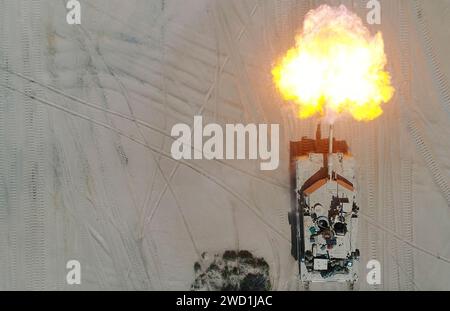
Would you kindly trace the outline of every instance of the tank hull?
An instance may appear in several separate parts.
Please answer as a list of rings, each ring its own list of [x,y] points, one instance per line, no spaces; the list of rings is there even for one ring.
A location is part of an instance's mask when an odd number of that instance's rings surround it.
[[[299,274],[302,282],[348,282],[352,288],[358,277],[359,251],[357,247],[358,215],[357,193],[355,175],[355,160],[350,154],[345,141],[336,141],[329,143],[327,139],[320,139],[320,127],[315,140],[305,138],[298,142],[291,143],[291,169],[293,173],[294,203],[289,216],[289,221],[291,228],[291,254],[298,262]]]

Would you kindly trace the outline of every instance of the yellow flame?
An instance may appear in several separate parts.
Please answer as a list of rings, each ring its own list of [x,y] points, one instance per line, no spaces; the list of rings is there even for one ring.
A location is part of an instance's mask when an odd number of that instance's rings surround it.
[[[381,32],[372,36],[359,17],[349,11],[342,5],[337,8],[332,8],[324,4],[318,8],[309,12],[305,19],[303,31],[296,39],[296,44],[294,48],[290,49],[274,68],[272,72],[275,83],[285,100],[293,101],[298,104],[299,118],[307,118],[318,114],[333,117],[345,112],[350,113],[356,120],[365,121],[373,120],[383,113],[381,106],[393,97],[394,89],[391,85],[391,78],[389,73],[384,70],[387,61],[384,49],[384,44]]]

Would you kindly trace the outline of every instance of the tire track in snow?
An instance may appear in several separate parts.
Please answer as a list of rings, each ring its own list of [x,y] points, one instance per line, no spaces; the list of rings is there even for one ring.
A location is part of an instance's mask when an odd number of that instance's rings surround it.
[[[195,240],[193,232],[179,201],[174,190],[171,185],[168,181],[161,168],[159,162],[156,157],[152,152],[152,158],[156,165],[159,172],[168,186],[168,188],[172,196],[175,201],[177,209],[181,217],[184,226],[197,256],[198,260],[201,260],[201,253],[199,249]],[[114,77],[118,84],[122,94],[124,97],[126,102],[132,118],[136,120],[134,113],[130,103],[127,91],[122,83],[113,70],[108,64],[101,53],[99,49],[96,49],[98,55],[102,60],[110,74]],[[147,145],[150,143],[147,141],[138,124],[135,122],[137,128],[143,142]],[[156,269],[161,270],[163,269],[160,266]],[[156,265],[160,265],[159,264],[155,262]]]
[[[396,174],[399,174],[398,167],[398,159],[396,147],[398,143],[396,134],[398,130],[395,122],[392,123],[393,118],[392,114],[395,114],[395,109],[391,108],[391,112],[380,119],[379,136],[380,141],[379,145],[380,149],[385,151],[379,153],[380,158],[379,160],[380,166],[379,170],[380,174],[380,191],[381,193],[380,200],[384,206],[380,209],[383,223],[392,230],[396,231],[396,211],[394,207],[394,202],[395,198],[394,191]],[[382,235],[383,255],[383,260],[384,264],[383,269],[383,282],[385,285],[382,289],[389,290],[399,290],[401,287],[398,265],[394,263],[393,259],[397,256],[397,241],[384,231]],[[394,16],[398,16],[397,3],[391,2],[382,4],[384,9]],[[388,58],[397,59],[399,57],[394,45],[386,44],[385,49]],[[383,31],[384,40],[387,42],[395,42],[390,32]],[[384,22],[384,29],[391,27],[390,23]],[[394,77],[396,74],[391,61],[389,65],[392,69]],[[391,21],[393,17],[389,16],[386,20]],[[393,124],[393,126],[388,125]]]
[[[377,221],[373,219],[368,215],[363,213],[361,213],[361,214],[366,221],[371,225],[376,228],[380,231],[386,232],[390,234],[394,237],[399,241],[408,245],[412,248],[413,248],[438,260],[444,262],[448,264],[450,264],[450,258],[447,258],[442,256],[438,253],[427,249],[423,247],[422,247],[414,242],[409,241],[408,238],[404,237],[398,233],[388,228],[381,224]]]
[[[142,140],[145,144],[149,145],[149,143],[142,131],[138,123],[133,109],[131,105],[128,92],[120,79],[105,59],[98,46],[95,50],[97,55],[101,60],[105,67],[107,72],[113,77],[117,84],[121,93],[125,100],[130,114],[131,119],[135,125]],[[152,283],[152,278],[150,277],[143,249],[143,235],[138,235],[136,243],[137,243],[138,253],[141,259],[137,258],[134,261],[134,269],[139,271],[138,273],[142,275],[141,266],[137,261],[141,261],[149,282]],[[159,163],[154,153],[151,153],[153,161],[156,165],[156,169],[161,175],[163,173]],[[137,206],[136,199],[131,187],[129,188],[137,214],[141,211]],[[94,44],[93,40],[87,30],[81,27],[88,39]],[[157,271],[161,271],[162,269],[159,261],[154,261]],[[195,243],[191,238],[193,245],[195,252],[200,256]],[[151,248],[148,249],[153,259],[158,257],[151,250]],[[184,214],[180,213],[186,226],[187,224]],[[189,226],[187,228],[188,233],[190,237],[192,237]],[[110,119],[110,123],[114,126],[114,122]],[[171,188],[171,192],[175,197],[175,194]],[[127,169],[126,172],[129,178],[129,172]],[[177,206],[180,211],[181,207],[177,205]]]
[[[230,64],[232,65],[236,74],[236,87],[239,93],[239,97],[246,121],[254,122],[262,120],[264,123],[268,123],[258,96],[256,96],[250,83],[250,77],[244,61],[239,50],[239,40],[234,38],[230,24],[230,18],[227,12],[232,11],[234,1],[229,1],[227,6],[224,1],[221,6],[218,1],[214,10],[220,36],[225,42],[225,47]],[[250,20],[245,22],[243,28],[247,30],[250,23]],[[254,13],[257,10],[259,3],[257,1],[254,7]]]
[[[401,107],[400,109],[403,122],[408,122],[409,111],[405,110],[407,106],[407,101],[411,100],[411,55],[410,51],[411,47],[411,40],[409,28],[410,22],[410,18],[406,4],[399,2],[398,7],[399,14],[398,37],[399,46],[402,53],[400,57],[400,66],[402,73],[403,79],[400,92],[399,100]],[[412,242],[414,238],[413,229],[414,218],[413,213],[412,188],[413,184],[412,177],[412,162],[410,158],[400,160],[400,177],[401,189],[400,201],[401,211],[399,216],[402,218],[397,221],[401,226],[401,229],[404,236]],[[402,257],[400,260],[404,271],[408,274],[408,278],[403,283],[405,289],[410,290],[414,289],[415,284],[410,281],[414,279],[414,255],[412,249],[405,244],[402,244]],[[400,142],[401,145],[407,144],[404,142]]]
[[[412,181],[405,180],[401,166],[401,162],[411,154],[406,152],[408,145],[402,138],[403,128],[400,124],[404,123],[402,110],[404,106],[406,97],[410,98],[410,80],[408,68],[408,63],[410,59],[409,50],[409,39],[408,26],[404,14],[404,9],[399,2],[386,1],[383,5],[386,11],[383,26],[383,34],[387,43],[385,47],[387,55],[392,61],[388,64],[395,80],[399,80],[397,92],[401,94],[393,99],[398,101],[391,103],[395,105],[385,117],[380,119],[382,123],[380,129],[380,148],[385,152],[379,154],[381,160],[379,162],[381,166],[379,170],[380,178],[380,195],[379,199],[383,204],[382,213],[384,225],[394,231],[398,229],[403,235],[407,236],[408,228],[412,228],[412,218],[404,217],[413,207],[405,205],[401,197],[411,195],[411,191]],[[399,244],[397,240],[385,232],[383,232],[381,241],[383,246],[384,274],[385,284],[389,286],[383,288],[390,290],[412,288],[413,274],[405,276],[404,271],[413,272],[411,249],[407,244]],[[398,184],[404,193],[398,190],[394,191]],[[401,122],[397,122],[400,114]],[[390,30],[395,28],[395,32]],[[409,186],[405,185],[409,182]],[[384,130],[389,128],[389,131]]]
[[[43,104],[65,112],[74,116],[85,120],[97,126],[110,130],[127,139],[149,150],[160,154],[167,159],[172,159],[171,155],[154,147],[148,145],[138,139],[131,136],[115,128],[108,124],[91,118],[87,116],[58,105],[51,102],[35,96],[25,94],[24,92],[1,83],[0,86],[26,96]],[[177,162],[191,169],[195,172],[217,185],[232,196],[234,197],[253,213],[260,221],[285,241],[290,243],[290,239],[275,227],[267,220],[264,217],[259,210],[255,209],[251,203],[216,177],[209,174],[202,169],[186,161],[182,160]]]
[[[83,283],[91,284],[95,280],[95,289],[108,290],[104,266],[106,266],[105,257],[100,257],[100,251],[104,250],[106,255],[111,259],[111,252],[100,242],[104,241],[101,234],[93,229],[101,217],[99,209],[95,207],[91,194],[96,189],[90,187],[94,182],[94,177],[90,174],[92,166],[89,162],[88,155],[85,151],[87,143],[83,140],[84,134],[91,136],[89,129],[80,125],[77,119],[65,114],[61,115],[56,111],[50,111],[49,116],[49,126],[51,130],[50,139],[53,159],[54,199],[54,204],[57,209],[55,213],[56,233],[63,232],[57,238],[55,248],[65,250],[55,258],[57,267],[65,267],[66,260],[73,258],[78,258],[82,264],[87,257],[86,254],[93,254],[93,261],[87,266]],[[48,36],[48,48],[49,52],[48,67],[50,78],[54,85],[58,85],[60,71],[58,71],[58,42],[59,37],[50,32]],[[58,289],[68,289],[63,269],[57,280],[56,285]],[[74,76],[76,81],[82,81],[84,73],[69,66]],[[65,37],[61,38],[70,42],[69,44],[71,53],[81,52],[76,43],[68,41]],[[60,1],[59,11],[63,15],[66,11],[66,1]],[[53,28],[64,28],[65,20],[54,23]],[[76,182],[82,175],[86,180],[86,184]],[[77,228],[75,237],[80,243],[72,244],[75,228]],[[13,72],[9,72],[17,77],[24,79],[23,75]],[[25,79],[37,85],[40,85],[31,79]],[[70,166],[76,161],[75,170]],[[80,200],[80,195],[87,198]],[[46,93],[48,97],[55,95]],[[97,268],[91,270],[91,266]],[[81,253],[84,249],[86,253]]]
[[[113,252],[120,255],[119,247],[123,246],[123,248],[127,249],[126,253],[132,253],[133,250],[129,248],[126,240],[120,246],[120,239],[115,239],[114,236],[116,232],[111,231],[111,227],[103,226],[103,235],[93,229],[92,223],[83,226],[84,231],[80,229],[80,234],[82,242],[82,245],[86,245],[87,248],[94,252],[98,268],[96,272],[98,276],[97,282],[100,282],[100,287],[104,288],[105,280],[104,270],[100,264],[98,250],[102,248],[117,267],[117,260],[115,263],[112,255],[112,252],[105,247],[103,236],[106,237]],[[79,154],[79,158],[82,163],[81,166],[83,176],[91,180],[95,180],[89,174],[91,170],[86,154],[82,153],[86,142],[81,139],[80,133],[83,129],[77,128],[76,123],[72,128],[72,136],[77,147],[76,150]],[[62,176],[65,176],[64,180],[68,186],[66,187],[69,189],[73,189],[71,173],[68,167]],[[98,209],[90,209],[88,213],[93,211],[94,215],[87,216],[88,219],[99,219]],[[105,195],[98,205],[102,205],[104,202],[108,202],[111,196],[105,194],[107,191],[104,187],[105,192],[101,193]],[[110,215],[100,215],[105,217],[115,228],[119,228],[110,217]],[[69,200],[69,204],[77,201],[72,195],[72,191],[68,191]],[[90,193],[90,189],[87,189],[88,194],[87,199],[94,208],[96,207],[91,197],[89,197]],[[144,282],[138,280],[139,284],[134,287],[139,289],[146,288],[146,284],[142,285]],[[100,175],[105,181],[106,177],[105,178],[103,167],[101,167],[99,176]],[[89,134],[96,140],[99,135],[94,132]],[[72,213],[75,219],[81,224],[76,214]],[[93,248],[93,242],[100,246],[100,248]],[[129,258],[129,263],[132,265],[136,262]],[[137,277],[142,277],[146,273],[139,273]],[[66,123],[68,124],[72,124],[72,120],[68,119]],[[107,189],[111,189],[111,185],[106,182],[104,183],[108,185]],[[95,143],[95,148],[99,149],[99,143]],[[120,275],[124,269],[117,269]],[[122,283],[126,278],[122,273]],[[112,210],[113,213],[117,216],[117,210]],[[81,50],[88,50],[83,45]],[[81,40],[78,40],[78,45],[82,44]],[[80,80],[83,78],[79,75],[77,78]],[[63,151],[68,148],[61,148]],[[104,221],[103,223],[108,223],[108,221]],[[97,153],[101,155],[101,151]],[[122,262],[126,262],[125,258]],[[61,2],[65,5],[64,1]],[[18,76],[22,76],[19,73]],[[70,209],[68,212],[72,212]],[[91,75],[92,71],[90,71]],[[95,74],[94,79],[95,81]]]
[[[216,180],[215,183],[221,186],[226,191],[234,196],[248,208],[253,211],[262,222],[267,225],[274,231],[278,233],[281,237],[288,241],[290,241],[283,234],[273,227],[262,218],[262,215],[259,215],[259,211],[255,210],[248,201],[243,198],[236,192],[212,176],[210,176],[206,173],[200,173],[205,177],[212,180]],[[203,112],[216,86],[218,80],[215,79],[209,89],[206,95],[203,103],[199,110],[197,111],[196,115],[200,115],[204,113]],[[151,221],[158,208],[162,198],[167,190],[167,183],[166,183],[157,200],[156,203],[150,212],[149,216],[146,220],[146,224],[150,224]],[[187,164],[185,161],[178,161],[169,176],[168,181],[170,182],[175,175],[181,163]],[[228,54],[219,69],[219,76],[221,75],[230,58]],[[241,28],[237,37],[237,42],[239,42],[245,32],[245,26]],[[256,4],[251,11],[250,16],[254,15],[258,6]],[[196,169],[191,167],[193,169],[198,172],[201,172]]]
[[[25,134],[26,140],[24,150],[26,150],[24,169],[24,197],[23,212],[25,225],[24,232],[24,252],[26,288],[37,290],[46,288],[46,264],[45,217],[44,178],[44,156],[43,149],[44,145],[43,116],[42,108],[34,105],[29,97],[24,97],[25,119]],[[20,1],[20,10],[22,17],[21,49],[23,53],[23,70],[28,76],[33,72],[39,73],[41,69],[41,59],[39,41],[40,36],[39,32],[40,28],[37,22],[40,21],[40,5],[36,2]],[[24,83],[25,94],[39,94],[40,92],[33,89],[32,83]]]
[[[415,19],[419,26],[428,59],[431,68],[433,72],[432,76],[434,81],[437,85],[440,96],[440,102],[449,115],[450,117],[450,97],[448,81],[445,75],[440,68],[440,65],[436,57],[431,37],[425,17],[426,17],[419,0],[414,0],[413,9],[415,13]],[[442,175],[440,167],[431,151],[428,145],[420,131],[416,123],[412,118],[408,116],[407,125],[411,137],[416,145],[418,150],[422,155],[428,168],[430,171],[435,182],[441,191],[447,202],[447,204],[450,208],[450,188],[446,178]]]
[[[394,195],[393,191],[395,183],[393,175],[398,171],[391,163],[392,160],[394,160],[394,156],[391,155],[391,161],[389,159],[385,159],[384,171],[387,176],[386,177],[390,182],[385,185],[384,190],[386,194],[385,203],[383,211],[385,216],[384,217],[384,221],[392,230],[396,230],[396,220],[398,217],[394,202]],[[389,271],[386,279],[390,279],[390,286],[386,289],[391,290],[400,290],[400,280],[399,265],[389,265]],[[385,253],[393,258],[398,258],[398,250],[397,241],[388,235],[385,235],[386,238],[387,250]]]
[[[249,77],[244,60],[236,47],[239,41],[232,36],[230,25],[231,14],[226,14],[226,12],[231,12],[237,15],[243,25],[243,29],[247,30],[252,30],[250,17],[255,13],[259,5],[257,1],[251,12],[247,14],[242,13],[248,17],[244,20],[236,9],[235,2],[232,1],[226,5],[221,6],[218,4],[212,9],[216,18],[216,23],[215,28],[222,38],[225,38],[225,47],[228,52],[227,55],[234,67],[236,74],[236,82],[242,107],[247,120],[253,122],[258,121],[262,118],[265,123],[267,123],[267,119],[262,108],[261,103],[258,97],[253,96],[252,90],[249,81]],[[277,250],[270,232],[264,227],[265,236],[271,248],[275,269],[272,269],[277,287],[280,273],[280,263]],[[258,207],[253,199],[252,205],[256,208]],[[236,230],[238,230],[236,223],[235,224]]]
[[[272,282],[272,289],[270,290],[280,290],[280,284],[281,266],[281,262],[276,240],[267,233],[267,239],[270,245],[274,259],[274,267],[271,269],[273,277]]]
[[[19,77],[28,81],[36,84],[58,94],[76,102],[96,110],[104,112],[118,117],[128,121],[136,123],[140,126],[144,127],[151,130],[172,140],[176,139],[168,133],[161,129],[133,116],[128,115],[109,108],[100,106],[87,101],[72,95],[66,93],[52,86],[43,83],[39,81],[34,78],[26,76],[20,73],[16,72],[4,67],[0,67],[0,71],[1,70]],[[214,161],[233,170],[235,170],[244,174],[252,177],[260,181],[276,186],[276,187],[288,189],[288,186],[270,178],[266,177],[262,177],[256,174],[232,165],[222,160],[214,159]],[[194,150],[192,145],[188,146],[193,150]]]
[[[401,202],[402,210],[401,215],[402,219],[401,220],[403,235],[410,241],[414,241],[413,228],[413,212],[412,189],[412,163],[408,160],[401,160]],[[406,246],[405,243],[402,248],[403,249],[402,256],[403,254],[402,263],[403,269],[407,272],[410,279],[413,280],[414,278],[414,254],[411,248]],[[405,280],[407,282],[405,285],[405,289],[412,290],[411,285],[415,285]]]
[[[10,108],[9,102],[15,102],[15,95],[6,90],[1,93],[0,110],[0,142],[2,145],[0,152],[0,207],[0,227],[1,241],[5,241],[5,245],[1,244],[0,248],[6,251],[2,252],[2,264],[0,268],[1,274],[0,279],[4,280],[3,285],[5,289],[18,289],[18,284],[17,280],[18,270],[17,255],[18,257],[17,229],[13,224],[18,216],[17,177],[14,167],[10,162],[17,157],[17,148],[15,144],[17,141],[17,131],[13,128],[16,124],[16,118],[15,111]],[[12,35],[7,32],[10,21],[9,7],[11,1],[0,1],[0,41],[2,53],[0,61],[2,67],[10,67],[10,61],[11,49],[9,36]],[[8,85],[12,84],[9,74],[5,71],[0,75],[1,81]]]
[[[444,73],[441,69],[441,66],[436,56],[435,50],[426,19],[425,11],[423,10],[419,0],[414,0],[415,20],[418,25],[420,34],[425,47],[425,51],[428,57],[427,60],[430,67],[433,73],[432,78],[434,83],[437,87],[440,97],[440,101],[439,101],[450,118],[450,96],[448,79]]]
[[[380,175],[380,180],[379,184],[381,195],[380,199],[382,203],[381,214],[381,218],[384,224],[393,230],[395,230],[395,225],[394,204],[393,206],[394,197],[393,190],[394,184],[392,180],[395,171],[394,167],[397,159],[390,153],[386,153],[394,146],[394,140],[389,133],[390,131],[385,130],[390,120],[381,120],[380,133],[379,139],[380,139],[379,147],[386,152],[379,152],[379,161],[380,165],[379,169]],[[394,288],[391,284],[399,284],[399,273],[397,265],[392,265],[390,254],[396,254],[395,241],[389,235],[384,232],[381,236],[383,248],[383,256],[384,266],[383,270],[384,274],[383,279],[385,285],[383,289],[388,290],[393,290]]]
[[[428,63],[431,68],[433,81],[437,87],[440,97],[440,102],[444,109],[449,113],[450,101],[450,97],[448,91],[448,82],[446,76],[441,70],[435,52],[423,10],[419,1],[415,1],[401,11],[400,28],[400,43],[405,54],[401,65],[405,79],[411,80],[411,66],[407,57],[410,57],[408,26],[406,12],[413,12],[414,17],[412,17],[418,24],[419,34],[425,47]],[[415,121],[407,110],[406,112],[405,123],[409,135],[415,145],[417,150],[422,156],[429,171],[435,183],[438,187],[450,208],[450,188],[447,180],[443,174],[426,140],[422,134],[418,125],[419,120]],[[401,162],[402,178],[402,193],[403,219],[406,223],[404,230],[404,234],[411,242],[414,239],[413,224],[414,217],[413,212],[412,181],[412,171],[413,169],[411,160],[405,160]],[[408,248],[404,245],[406,255],[403,260],[406,272],[410,274],[411,279],[414,279],[414,253],[412,249]],[[411,289],[414,284],[410,282],[407,288]],[[404,96],[402,96],[403,103],[402,106],[406,105]],[[410,95],[411,86],[409,86],[409,93],[406,95]],[[411,96],[407,97],[411,101]]]
[[[196,39],[190,39],[190,37],[197,37],[195,32],[189,32],[190,36],[183,36],[176,31],[181,31],[186,32],[190,30],[185,27],[175,25],[171,25],[174,29],[174,33],[178,39],[184,41],[190,45],[190,49],[180,49],[175,45],[170,44],[170,42],[166,42],[166,47],[171,50],[180,54],[187,57],[192,60],[198,62],[203,65],[205,65],[213,69],[214,64],[206,62],[205,60],[197,55],[198,54],[190,51],[192,50],[202,48],[200,49],[213,55],[216,52],[213,47],[210,47],[204,44],[204,37],[202,37],[202,40]],[[114,15],[102,10],[90,3],[86,3],[100,13],[105,15],[114,20],[115,20],[135,33],[140,34],[142,37],[147,39],[154,43],[157,47],[160,44],[159,39],[154,37],[156,35],[143,32],[142,29],[137,28]],[[164,24],[164,20],[158,23],[160,26]],[[186,71],[185,72],[191,75],[196,73]],[[176,66],[174,63],[172,66]]]
[[[73,218],[80,227],[81,245],[90,245],[90,250],[95,256],[96,266],[100,267],[104,265],[98,254],[98,244],[109,255],[111,254],[97,239],[89,238],[93,236],[91,220],[98,218],[95,208],[88,211],[93,213],[89,215],[85,218],[81,220],[76,206],[74,211],[69,208],[65,208],[63,217],[57,217],[56,220],[61,227],[62,235],[63,235],[61,244],[56,245],[62,249],[67,247],[67,241],[70,241],[70,232],[61,226],[66,222],[65,217],[67,213]],[[73,189],[77,189],[77,186],[73,181],[77,179],[73,176],[69,163],[66,159],[70,159],[70,157],[61,145],[55,142],[60,138],[54,135],[53,139],[55,140],[54,152],[59,159],[55,168],[61,172],[57,175],[60,180],[55,188],[56,193],[60,192],[63,196],[61,206],[65,207],[65,197],[68,202],[78,202],[79,198],[74,193]],[[70,129],[70,133],[73,138],[78,154],[78,158],[82,162],[81,167],[84,167],[86,172],[90,171],[89,164],[86,155],[82,152],[83,148],[81,143],[82,139],[72,120],[66,120],[65,125]],[[106,279],[103,269],[95,269],[96,280],[100,289],[107,290]],[[63,281],[66,277],[62,274],[57,282],[57,289],[64,289],[66,285]],[[64,260],[67,260],[69,254],[65,252],[57,264],[62,264],[62,267],[66,266]],[[71,255],[83,259],[80,254],[74,251]],[[57,122],[50,121],[50,125],[57,129]],[[87,200],[92,204],[91,200],[88,196]],[[64,193],[64,189],[70,190]]]
[[[13,104],[19,101],[19,97],[16,93],[5,90],[5,101],[1,103],[8,112],[6,115],[5,144],[2,149],[7,153],[6,158],[7,162],[6,173],[7,178],[2,181],[6,183],[4,190],[6,192],[8,216],[9,230],[8,234],[10,270],[10,288],[17,290],[24,288],[22,247],[23,235],[22,230],[17,230],[22,224],[22,213],[20,193],[22,193],[20,185],[22,177],[17,169],[20,152],[19,143],[19,121],[24,113]],[[13,1],[2,1],[2,14],[8,12],[8,14],[4,14],[2,20],[3,24],[1,29],[3,38],[2,43],[2,50],[3,64],[9,68],[18,66],[17,62],[13,57],[12,50],[16,50],[17,40],[18,35],[6,26],[14,23],[13,22],[16,5]],[[10,78],[10,74],[5,74],[5,79],[3,80],[7,85],[12,87],[14,83]]]
[[[376,186],[378,180],[376,156],[378,153],[376,146],[376,134],[373,130],[369,130],[370,134],[368,145],[368,149],[369,153],[368,155],[367,176],[367,194],[368,204],[367,204],[369,215],[374,219],[378,219],[377,189]],[[379,258],[379,247],[378,249],[379,235],[373,232],[369,232],[370,254],[370,258]],[[381,286],[377,285],[374,285],[375,290],[379,290]]]
[[[448,207],[450,207],[450,188],[445,177],[441,174],[441,170],[439,166],[434,159],[434,157],[422,135],[419,130],[414,120],[410,119],[407,124],[410,134],[416,145],[418,150],[422,155],[425,161],[425,162],[431,173],[434,181],[441,191],[443,195],[447,202]]]
[[[109,235],[110,245],[119,244],[114,249],[119,258],[123,255],[127,258],[130,266],[126,275],[122,275],[124,280],[128,279],[132,282],[132,286],[137,289],[147,289],[151,288],[151,279],[148,274],[147,267],[144,265],[145,259],[137,241],[132,239],[132,233],[126,223],[121,220],[121,210],[117,205],[113,198],[113,193],[109,192],[114,188],[111,176],[107,175],[105,169],[108,162],[105,156],[110,153],[104,149],[107,147],[99,141],[96,145],[100,158],[105,160],[101,161],[101,167],[100,172],[104,184],[108,186],[104,188],[104,200],[109,203],[113,215],[118,224],[115,228],[119,233],[120,242],[112,240]],[[97,63],[93,57],[96,56],[101,59],[102,58],[97,49],[94,48],[90,38],[87,34],[78,32],[76,37],[81,38],[80,42],[92,61],[92,66],[96,66]],[[98,77],[97,72],[92,71],[93,67],[90,72],[97,86],[102,90],[101,82]],[[104,93],[99,90],[99,94],[106,106],[108,105],[108,101]],[[120,145],[123,151],[119,137],[113,139],[115,148]],[[111,127],[116,129],[113,121],[106,115],[106,121]],[[130,192],[131,200],[135,205],[133,193]],[[94,138],[98,137],[100,141],[101,134],[93,134]],[[125,250],[125,254],[121,252],[121,246]],[[131,271],[134,278],[129,278]],[[127,183],[128,189],[130,190],[128,181]],[[117,257],[113,256],[116,262]]]

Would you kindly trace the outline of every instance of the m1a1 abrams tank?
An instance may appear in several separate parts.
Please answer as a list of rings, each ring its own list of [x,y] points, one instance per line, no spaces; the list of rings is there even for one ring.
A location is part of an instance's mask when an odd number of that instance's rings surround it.
[[[330,125],[330,136],[325,139],[321,139],[321,128],[319,123],[315,139],[304,138],[300,141],[290,143],[291,161],[295,192],[295,203],[289,214],[289,221],[291,228],[292,245],[291,250],[293,256],[298,262],[300,278],[307,290],[311,282],[346,282],[351,290],[358,278],[358,272],[359,251],[356,247],[357,236],[358,210],[355,185],[355,162],[348,149],[346,141],[336,141],[333,137],[333,127]]]

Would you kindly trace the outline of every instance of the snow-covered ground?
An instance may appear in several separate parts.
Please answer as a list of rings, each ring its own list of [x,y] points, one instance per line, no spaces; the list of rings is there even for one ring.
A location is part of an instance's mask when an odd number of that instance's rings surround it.
[[[300,121],[275,90],[271,78],[271,63],[292,45],[305,13],[323,3],[335,5],[343,3],[363,17],[367,14],[366,0],[327,1],[303,0],[89,0],[81,1],[82,25],[74,26],[66,24],[65,1],[4,0],[0,2],[0,234],[0,289],[39,289],[75,290],[117,289],[188,290],[194,278],[194,265],[204,251],[214,254],[229,249],[245,249],[266,260],[270,266],[272,286],[275,290],[301,290],[297,277],[297,266],[290,254],[290,230],[286,216],[291,204],[288,167],[289,141],[313,135],[317,120]],[[357,175],[362,216],[360,223],[361,277],[358,289],[399,290],[450,289],[450,96],[448,82],[450,71],[449,52],[450,0],[382,0],[382,24],[368,27],[373,31],[383,32],[396,94],[382,117],[368,124],[342,119],[336,125],[336,137],[347,140],[358,163]],[[170,156],[172,126],[180,122],[192,124],[194,115],[202,114],[208,123],[280,123],[280,168],[275,171],[260,171],[258,161],[173,161]],[[382,284],[374,287],[367,285],[365,263],[371,259],[380,260],[382,267]],[[66,262],[72,259],[79,260],[82,270],[82,285],[66,285]],[[313,285],[312,289],[339,290],[345,285]]]

